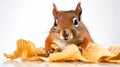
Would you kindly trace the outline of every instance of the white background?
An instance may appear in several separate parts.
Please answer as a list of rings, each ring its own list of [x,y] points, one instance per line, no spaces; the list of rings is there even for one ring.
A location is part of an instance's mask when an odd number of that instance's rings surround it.
[[[36,46],[37,47],[44,47],[44,42],[48,34],[49,30],[53,24],[54,20],[53,19],[52,12],[52,8],[53,8],[52,4],[55,3],[59,11],[60,10],[68,10],[75,9],[78,2],[80,2],[80,0],[0,0],[0,53],[2,54],[3,52],[8,53],[12,53],[16,48],[16,41],[21,38],[24,39],[32,41]],[[83,9],[82,18],[82,19],[84,23],[87,27],[88,28],[91,35],[91,36],[95,42],[105,46],[106,47],[108,47],[112,45],[120,45],[120,32],[119,28],[120,24],[120,0],[81,0],[81,5]]]

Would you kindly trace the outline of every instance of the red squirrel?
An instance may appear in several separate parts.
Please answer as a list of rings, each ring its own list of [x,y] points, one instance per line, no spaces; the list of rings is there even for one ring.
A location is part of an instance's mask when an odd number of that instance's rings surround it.
[[[47,38],[46,37],[45,46],[45,50],[48,51],[51,49],[51,44],[56,44],[60,46],[60,49],[63,49],[66,45],[71,44],[75,44],[79,47],[81,47],[85,49],[89,42],[93,42],[92,38],[90,36],[88,31],[86,27],[83,23],[81,19],[82,9],[80,5],[80,3],[78,3],[76,8],[75,10],[65,11],[58,11],[56,6],[57,5],[53,4],[53,9],[54,23],[51,29]]]

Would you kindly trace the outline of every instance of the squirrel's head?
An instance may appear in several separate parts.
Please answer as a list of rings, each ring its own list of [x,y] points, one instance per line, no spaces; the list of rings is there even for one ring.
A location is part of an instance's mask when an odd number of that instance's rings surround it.
[[[53,12],[54,20],[54,24],[52,28],[52,30],[56,35],[55,36],[59,39],[65,41],[70,41],[80,37],[81,22],[81,18],[82,10],[80,4],[81,3],[78,3],[76,9],[75,10],[65,11],[58,11],[56,6],[57,5],[53,4]]]

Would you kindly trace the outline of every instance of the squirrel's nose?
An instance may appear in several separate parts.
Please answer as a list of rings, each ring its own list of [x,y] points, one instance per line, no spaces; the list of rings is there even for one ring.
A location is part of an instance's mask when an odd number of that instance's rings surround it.
[[[62,36],[67,37],[69,36],[69,33],[65,30],[63,30],[63,32]]]
[[[71,30],[67,29],[64,29],[60,31],[60,36],[59,34],[60,39],[65,40],[69,40],[73,38],[73,34],[72,34]]]
[[[64,29],[63,31],[62,29],[62,36],[64,40],[68,40],[69,36],[69,32],[70,33],[68,30]]]

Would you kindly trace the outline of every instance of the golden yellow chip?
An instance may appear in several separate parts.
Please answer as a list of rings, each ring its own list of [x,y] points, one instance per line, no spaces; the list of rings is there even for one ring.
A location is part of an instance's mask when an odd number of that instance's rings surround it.
[[[23,51],[24,47],[24,45],[27,45],[27,41],[22,39],[21,39],[16,42],[17,44],[17,49],[12,53],[14,54],[5,54],[4,52],[4,56],[11,59],[12,60],[20,57]]]
[[[118,54],[117,55],[112,57],[112,58],[109,59],[112,60],[120,60],[120,53]]]
[[[106,62],[116,63],[120,63],[120,46],[111,46],[109,49],[109,50],[114,56],[106,59]]]
[[[17,44],[17,49],[12,53],[14,54],[5,54],[4,52],[4,56],[11,59],[12,60],[17,58],[21,58],[21,60],[37,61],[42,60],[47,62],[49,61],[53,62],[51,61],[68,61],[70,60],[75,61],[80,60],[86,62],[91,62],[95,63],[103,61],[105,62],[116,63],[120,63],[120,46],[112,46],[108,49],[105,48],[101,45],[93,43],[92,42],[88,44],[88,45],[84,51],[83,50],[82,55],[80,52],[78,47],[74,44],[70,44],[63,49],[63,51],[59,52],[57,52],[61,50],[60,49],[58,45],[54,44],[51,45],[51,47],[54,51],[54,53],[51,53],[48,58],[48,53],[46,52],[44,48],[40,47],[41,48],[36,48],[34,44],[30,41],[26,41],[26,40],[21,39],[16,42]]]
[[[120,60],[107,60],[107,62],[113,63],[117,63],[120,64]]]
[[[64,51],[50,54],[49,59],[51,61],[61,61],[74,60],[75,61],[76,60],[80,60],[88,62],[87,61],[82,55],[81,57],[81,54],[77,46],[73,44],[71,44],[67,46],[66,45],[65,49],[62,50]]]
[[[37,50],[35,46],[31,41],[28,41],[21,39],[17,41],[17,49],[12,53],[14,54],[4,54],[4,56],[11,59],[12,61],[12,59],[21,58],[23,60],[39,60],[37,58],[38,54],[37,56]],[[36,57],[36,58],[35,59],[35,57]]]
[[[104,57],[109,57],[113,55],[105,48],[101,45],[97,44],[90,42],[92,43],[89,43],[87,47],[82,54],[83,56],[84,57],[90,61],[88,62],[92,62],[95,63],[100,62],[101,58]]]
[[[108,50],[115,56],[117,56],[120,52],[120,46],[111,46]]]

